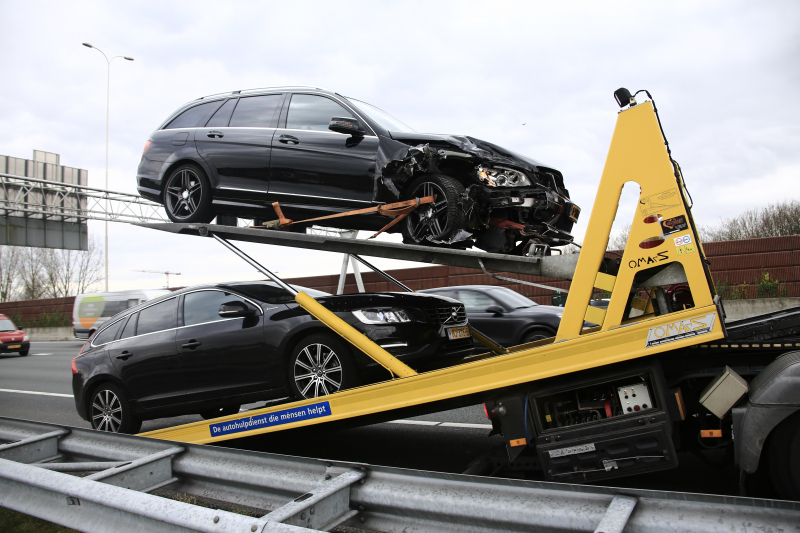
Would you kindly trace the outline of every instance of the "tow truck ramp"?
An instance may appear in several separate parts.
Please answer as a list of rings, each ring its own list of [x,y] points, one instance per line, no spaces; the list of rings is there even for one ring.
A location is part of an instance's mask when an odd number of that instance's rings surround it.
[[[328,531],[339,524],[381,532],[451,533],[540,532],[670,533],[688,531],[743,533],[756,529],[764,533],[794,531],[800,522],[800,503],[736,497],[513,480],[409,470],[171,442],[0,417],[0,506],[86,532],[115,533],[122,531],[281,533]]]
[[[390,381],[354,388],[323,397],[290,403],[142,434],[149,437],[191,443],[214,443],[241,437],[324,424],[368,424],[418,414],[479,403],[504,390],[546,378],[601,367],[724,338],[724,322],[687,201],[684,183],[669,155],[651,101],[620,112],[581,253],[576,256],[529,258],[490,255],[479,252],[348,240],[331,237],[289,234],[276,231],[197,224],[147,224],[150,228],[216,239],[289,291],[297,292],[228,241],[236,240],[453,265],[476,267],[479,258],[488,269],[553,276],[573,280],[557,337],[502,350],[495,349],[456,366],[418,374],[302,292],[295,299],[307,311],[387,369],[394,376]],[[624,183],[636,181],[642,190],[627,244],[619,263],[606,260],[606,248]],[[653,287],[649,301],[634,297],[634,289],[656,281],[662,284],[684,281],[689,284],[695,307],[672,312],[663,303],[663,291]],[[597,288],[612,293],[607,311],[588,305]],[[521,450],[529,443],[518,435],[507,439],[507,447]],[[643,314],[631,318],[631,309],[638,306]],[[584,328],[585,322],[597,324],[595,328]]]

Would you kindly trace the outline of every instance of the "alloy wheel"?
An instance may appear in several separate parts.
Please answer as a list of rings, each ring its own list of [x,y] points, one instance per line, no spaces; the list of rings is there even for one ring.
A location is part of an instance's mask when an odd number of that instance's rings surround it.
[[[102,431],[115,432],[119,432],[122,424],[122,406],[119,398],[111,390],[105,389],[95,395],[92,405],[92,423],[95,428]]]
[[[340,390],[343,378],[343,372],[341,362],[334,350],[324,344],[314,343],[307,346],[297,354],[294,365],[294,378],[296,387],[305,398],[312,398],[330,394]]]
[[[166,188],[166,198],[167,208],[174,217],[178,219],[186,219],[192,216],[199,208],[202,195],[202,184],[200,179],[194,171],[189,168],[183,168],[172,176],[169,181]]]
[[[428,196],[434,196],[434,202],[420,206],[406,217],[410,236],[415,242],[419,242],[429,236],[436,238],[444,233],[447,226],[447,198],[445,192],[438,184],[426,181],[418,185],[411,193],[411,197],[422,198]]]

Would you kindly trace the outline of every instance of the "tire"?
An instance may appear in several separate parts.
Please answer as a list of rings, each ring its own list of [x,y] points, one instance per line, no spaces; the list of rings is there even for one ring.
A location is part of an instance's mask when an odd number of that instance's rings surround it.
[[[766,452],[769,458],[768,469],[773,486],[782,499],[800,501],[800,412],[796,412],[778,425],[769,436],[768,445],[762,453],[762,460]]]
[[[401,223],[404,242],[415,244],[425,244],[434,241],[441,241],[446,242],[455,236],[458,231],[464,228],[467,222],[465,214],[459,204],[465,189],[459,182],[447,176],[439,175],[425,175],[412,182],[403,195],[404,200],[423,197],[433,195],[435,200],[432,204],[422,205],[408,215]]]
[[[321,333],[311,335],[303,339],[294,349],[289,359],[288,374],[290,389],[296,399],[301,399],[320,397],[359,385],[360,381],[354,361],[349,349],[343,341],[331,334]]]
[[[526,333],[527,334],[523,335],[521,343],[524,344],[541,340],[549,338],[553,336],[552,334],[545,330],[537,329]]]
[[[165,181],[163,198],[165,210],[170,220],[179,223],[209,223],[215,216],[211,207],[212,195],[210,183],[204,171],[195,164],[185,164],[176,168]]]
[[[132,434],[140,430],[142,422],[133,416],[129,403],[125,395],[119,387],[108,382],[97,387],[92,393],[88,409],[92,428],[101,431]]]
[[[236,405],[234,406],[227,406],[202,412],[200,414],[201,417],[207,420],[213,419],[234,414],[238,413],[241,405]]]
[[[21,357],[24,357],[28,355],[29,354],[29,350],[26,350],[18,352]]]

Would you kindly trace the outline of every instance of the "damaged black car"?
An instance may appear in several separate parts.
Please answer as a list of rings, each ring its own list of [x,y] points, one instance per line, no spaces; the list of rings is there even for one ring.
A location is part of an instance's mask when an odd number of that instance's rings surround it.
[[[307,87],[282,87],[238,91],[202,97],[185,105],[168,117],[146,142],[136,178],[139,195],[162,204],[172,222],[210,222],[213,218],[230,223],[230,217],[253,219],[257,225],[280,216],[273,205],[276,201],[284,217],[298,222],[287,228],[292,231],[305,231],[304,220],[433,195],[433,202],[420,205],[387,232],[401,232],[405,243],[463,248],[477,247],[488,252],[527,255],[549,255],[549,247],[572,243],[571,230],[581,211],[571,201],[560,172],[537,161],[473,137],[419,133],[375,106],[322,89]],[[375,212],[325,220],[321,225],[378,232],[390,219]]]

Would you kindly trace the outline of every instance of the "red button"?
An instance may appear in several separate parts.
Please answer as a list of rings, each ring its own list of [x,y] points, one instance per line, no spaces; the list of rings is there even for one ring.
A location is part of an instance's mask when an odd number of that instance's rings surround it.
[[[634,408],[635,411],[639,411],[640,409],[641,408],[637,405],[635,405]]]

